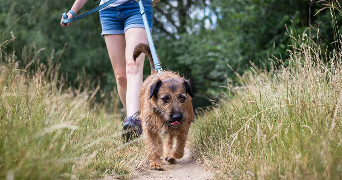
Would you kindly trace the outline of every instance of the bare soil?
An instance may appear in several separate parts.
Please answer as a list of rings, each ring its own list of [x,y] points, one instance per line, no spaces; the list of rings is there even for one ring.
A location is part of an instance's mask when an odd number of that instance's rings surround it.
[[[133,176],[132,180],[172,180],[207,180],[212,179],[213,175],[210,171],[205,170],[204,165],[195,160],[195,158],[191,156],[190,150],[186,147],[184,157],[181,159],[177,160],[175,164],[170,164],[165,161],[164,162],[164,171],[159,171],[147,169],[149,167],[147,167],[139,172],[138,171],[134,173],[134,178]]]

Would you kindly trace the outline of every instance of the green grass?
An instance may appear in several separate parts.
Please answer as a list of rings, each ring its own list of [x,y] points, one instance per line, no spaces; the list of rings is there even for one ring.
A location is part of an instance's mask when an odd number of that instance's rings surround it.
[[[121,141],[122,122],[117,109],[118,97],[112,92],[113,101],[100,104],[94,102],[94,95],[100,93],[97,87],[92,88],[91,83],[84,82],[80,89],[66,87],[62,76],[58,75],[58,66],[52,66],[52,61],[48,59],[49,65],[41,64],[39,68],[19,68],[15,54],[6,54],[1,51],[0,58],[0,179],[48,179],[101,178],[107,175],[119,178],[131,177],[133,169],[143,166],[147,159],[142,156],[142,144],[139,139],[136,143],[126,144]],[[22,52],[27,54],[28,62],[39,62],[35,55],[40,52],[31,48],[31,52]],[[106,108],[110,103],[113,113],[107,113]],[[103,99],[108,99],[108,95],[102,95]]]
[[[323,50],[304,34],[301,36],[291,36],[293,43],[292,50],[288,50],[291,56],[282,66],[274,67],[268,72],[254,68],[239,78],[242,85],[238,87],[227,87],[229,94],[234,96],[234,98],[223,100],[219,106],[205,110],[204,115],[199,116],[196,123],[192,127],[191,140],[191,147],[201,158],[209,166],[217,171],[216,179],[337,179],[342,179],[342,66],[341,62],[342,52],[335,51],[326,55]]]

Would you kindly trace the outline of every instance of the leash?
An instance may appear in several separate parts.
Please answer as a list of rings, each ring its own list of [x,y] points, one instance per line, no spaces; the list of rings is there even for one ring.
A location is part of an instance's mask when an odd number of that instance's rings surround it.
[[[76,21],[92,14],[100,10],[114,2],[118,0],[111,0],[90,10],[77,16],[70,19],[68,19],[67,12],[64,12],[62,15],[65,19],[62,20],[62,23],[65,24]],[[74,15],[73,12],[72,14]]]
[[[149,26],[145,12],[145,10],[143,6],[142,0],[139,0],[140,12],[142,16],[148,40],[148,41],[150,48],[152,56],[153,62],[154,62],[155,70],[156,72],[157,70],[159,76],[160,75],[162,74],[162,68],[160,63],[159,62],[155,47],[153,41]]]
[[[158,73],[158,75],[161,75],[162,73],[162,69],[161,65],[158,60],[158,58],[153,41],[149,26],[143,5],[142,0],[139,0],[140,12],[142,16],[148,40],[149,45],[151,50],[152,58],[154,63],[155,69]],[[65,18],[62,21],[63,24],[65,24],[76,21],[92,14],[102,9],[112,3],[116,1],[117,0],[111,0],[90,10],[77,16],[70,19],[68,19],[67,12],[65,12],[61,15]],[[71,11],[72,14],[74,15],[75,14]]]

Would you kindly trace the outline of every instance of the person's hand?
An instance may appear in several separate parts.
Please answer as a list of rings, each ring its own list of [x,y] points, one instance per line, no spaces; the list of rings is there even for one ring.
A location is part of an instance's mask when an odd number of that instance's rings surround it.
[[[64,19],[66,19],[62,16],[60,23],[63,27],[66,27],[70,25],[72,23],[63,24],[62,21]],[[69,12],[67,13],[68,19],[74,18],[73,17],[73,15]]]

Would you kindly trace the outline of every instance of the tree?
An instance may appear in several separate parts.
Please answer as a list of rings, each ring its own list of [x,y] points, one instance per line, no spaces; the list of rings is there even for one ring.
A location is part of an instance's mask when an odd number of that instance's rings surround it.
[[[291,30],[295,31],[299,34],[306,31],[313,36],[317,35],[315,28],[320,27],[319,41],[324,45],[338,50],[331,42],[339,36],[338,28],[331,28],[341,23],[341,14],[335,13],[334,22],[331,21],[331,14],[329,8],[315,15],[325,2],[301,0],[237,0],[233,1],[211,0],[163,0],[154,7],[154,20],[153,35],[157,51],[164,68],[178,72],[191,80],[195,95],[195,106],[202,106],[210,104],[206,99],[215,99],[220,92],[225,90],[228,83],[235,83],[235,72],[242,73],[249,70],[250,62],[260,67],[269,64],[268,58],[276,56],[285,60],[288,55],[286,50],[290,40],[287,35],[285,25]],[[78,74],[84,69],[93,80],[100,79],[103,91],[112,90],[115,85],[115,80],[103,38],[100,35],[101,29],[98,14],[94,14],[74,23],[66,29],[59,25],[62,12],[67,11],[74,2],[65,0],[45,0],[41,1],[27,0],[8,1],[0,0],[0,32],[6,31],[5,36],[9,37],[11,30],[16,38],[14,42],[16,51],[21,52],[29,45],[34,44],[36,49],[45,48],[36,56],[42,60],[54,53],[53,63],[61,63],[61,74],[68,74],[69,83],[79,78]],[[98,5],[98,2],[89,1],[81,11],[86,11]],[[30,62],[25,62],[24,53],[18,53],[20,62],[24,64]],[[146,60],[145,68],[145,77],[149,74],[150,68]],[[12,52],[12,46],[8,46],[4,51]],[[308,31],[309,26],[314,27]]]
[[[192,17],[193,13],[197,11],[201,11],[206,5],[206,0],[164,0],[157,4],[154,8],[154,16],[155,28],[157,36],[163,36],[175,38],[180,34],[186,33],[192,30],[191,24],[190,22],[196,17]]]

